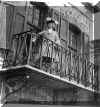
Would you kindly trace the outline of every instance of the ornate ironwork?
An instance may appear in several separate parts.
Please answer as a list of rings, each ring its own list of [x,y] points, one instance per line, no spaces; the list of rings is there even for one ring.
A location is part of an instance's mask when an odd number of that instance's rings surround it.
[[[44,37],[40,35],[36,34],[31,31],[26,31],[28,32],[22,32],[24,33],[14,35],[12,47],[12,51],[7,52],[7,53],[5,52],[4,64],[3,68],[11,66],[14,66],[28,64],[39,69],[41,69],[45,71],[45,72],[52,73],[50,74],[61,76],[59,77],[67,79],[70,81],[74,81],[83,85],[86,87],[89,87],[93,89],[97,89],[98,82],[97,78],[98,74],[97,66],[90,62],[89,62],[88,58],[86,58],[85,53],[84,55],[74,51],[70,48],[65,49],[65,48]]]

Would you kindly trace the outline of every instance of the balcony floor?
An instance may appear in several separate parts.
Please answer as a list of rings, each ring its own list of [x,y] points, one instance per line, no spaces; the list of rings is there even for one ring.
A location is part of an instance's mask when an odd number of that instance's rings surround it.
[[[98,92],[89,87],[86,87],[80,83],[78,83],[74,81],[69,81],[68,78],[65,78],[52,74],[49,73],[39,69],[31,66],[29,65],[23,65],[21,66],[15,66],[9,67],[5,69],[0,70],[0,72],[3,78],[4,75],[4,77],[7,76],[7,77],[12,75],[15,74],[13,75],[17,74],[21,75],[25,74],[26,78],[28,78],[35,82],[37,82],[37,84],[42,85],[46,85],[44,86],[50,87],[54,89],[64,89],[73,88],[77,88],[90,92]]]

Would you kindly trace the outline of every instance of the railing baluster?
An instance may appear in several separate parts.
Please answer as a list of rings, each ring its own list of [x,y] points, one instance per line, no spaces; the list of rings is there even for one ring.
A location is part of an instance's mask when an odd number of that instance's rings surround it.
[[[91,63],[90,64],[89,60],[85,54],[85,53],[80,54],[80,53],[75,51],[70,47],[67,48],[69,49],[64,48],[64,47],[57,44],[50,40],[45,37],[43,37],[43,39],[42,43],[38,44],[39,46],[36,47],[32,41],[33,40],[31,39],[36,37],[36,35],[31,33],[33,32],[32,31],[14,35],[14,37],[13,41],[16,43],[14,47],[15,49],[15,56],[13,51],[14,60],[12,66],[17,66],[17,64],[25,64],[21,62],[23,62],[27,61],[28,64],[31,64],[31,66],[36,67],[40,69],[42,69],[44,65],[42,64],[45,64],[45,70],[43,71],[47,72],[50,71],[49,73],[60,76],[61,78],[66,77],[71,81],[72,80],[85,86],[90,87],[92,86],[92,89],[97,89],[97,79],[96,79],[98,75],[95,73],[99,72],[94,70],[97,68],[93,67],[96,65]],[[37,60],[39,60],[39,66],[33,66],[38,63],[35,62],[35,56],[36,55],[38,55],[38,59],[36,59]],[[5,59],[7,59],[8,53],[4,53],[7,55]],[[39,38],[42,40],[39,36],[38,34],[38,38]],[[48,59],[43,59],[46,57]],[[36,53],[33,51],[37,51]],[[43,46],[44,44],[45,46],[45,47]],[[34,35],[34,37],[32,36]],[[14,45],[14,43],[12,44]],[[56,52],[55,50],[56,48]],[[89,86],[88,84],[89,82]],[[44,51],[45,50],[47,51]]]
[[[80,63],[82,62],[79,62],[80,59],[77,52],[77,83],[80,83],[80,74],[82,73],[79,73],[83,71],[79,71],[79,63]],[[82,65],[83,64],[81,64],[81,65]],[[81,67],[82,69],[82,66]]]
[[[43,64],[42,59],[43,61],[42,54],[43,54],[42,51],[42,44],[41,42],[40,49],[40,55],[39,53],[40,59],[40,70],[42,68]],[[42,40],[42,42],[43,42],[43,41]]]
[[[59,62],[57,64],[57,68],[59,75],[60,75],[61,66],[60,68],[61,62],[61,48],[60,46],[58,53],[58,60]]]
[[[62,69],[62,54],[63,56],[62,51],[62,47],[61,50],[61,58],[60,69],[60,78],[62,75],[61,76]]]
[[[93,72],[94,66],[92,64],[92,88],[93,90],[94,82],[94,73]]]
[[[67,59],[67,51],[65,49],[65,76],[64,77],[68,76],[67,75],[68,70],[67,72],[68,69],[66,68],[68,68]],[[67,66],[66,67],[66,65],[67,65]]]
[[[71,51],[69,49],[69,82],[71,79]]]
[[[29,52],[28,57],[27,64],[30,64],[30,60],[32,53],[32,42],[33,34],[31,34],[30,43],[29,47],[29,51],[28,54]],[[36,36],[36,35],[35,34],[35,36]]]
[[[17,46],[15,51],[15,55],[13,65],[16,65],[17,53],[18,49],[19,39],[18,35],[15,35],[18,37],[15,38],[17,42]]]
[[[51,59],[52,57],[51,67],[49,68],[50,72],[51,74],[52,72],[52,64],[54,63],[53,58],[54,46],[53,41],[51,41]]]
[[[63,60],[64,66],[64,78],[66,75],[66,50],[64,50],[64,62]]]

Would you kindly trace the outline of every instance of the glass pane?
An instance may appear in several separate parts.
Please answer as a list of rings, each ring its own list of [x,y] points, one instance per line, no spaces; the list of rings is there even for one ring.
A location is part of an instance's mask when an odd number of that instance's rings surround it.
[[[77,40],[77,50],[81,52],[81,45],[82,47],[81,42],[81,35],[82,34],[78,35]]]
[[[89,38],[86,34],[84,37],[84,46],[85,50],[84,48],[85,53],[89,59]]]
[[[39,16],[40,12],[38,8],[37,10],[35,7],[34,11],[34,15],[33,18],[34,16],[33,20],[33,24],[37,26],[38,26],[39,20]]]
[[[33,7],[31,5],[28,9],[28,22],[32,23],[33,11]]]
[[[71,47],[79,52],[81,52],[81,34],[77,34],[73,33],[70,29],[69,34],[69,44]]]
[[[59,13],[54,12],[53,18],[57,21],[58,21],[58,24],[60,20],[60,18]],[[59,24],[56,26],[57,27],[56,29],[59,33]]]
[[[67,32],[68,28],[67,25],[68,27],[68,22],[62,19],[61,22],[60,35],[61,38],[65,40],[67,40]]]
[[[6,7],[2,6],[0,6],[0,48],[6,48]]]
[[[20,15],[21,14],[16,14],[15,25],[14,32],[15,34],[23,32],[24,28],[24,16]]]

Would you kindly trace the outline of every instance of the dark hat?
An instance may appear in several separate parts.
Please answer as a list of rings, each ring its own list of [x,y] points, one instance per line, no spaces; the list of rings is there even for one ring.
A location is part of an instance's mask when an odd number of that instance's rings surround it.
[[[50,17],[47,17],[46,20],[47,24],[50,23],[56,23],[54,24],[58,25],[58,21],[57,21],[54,19]]]

